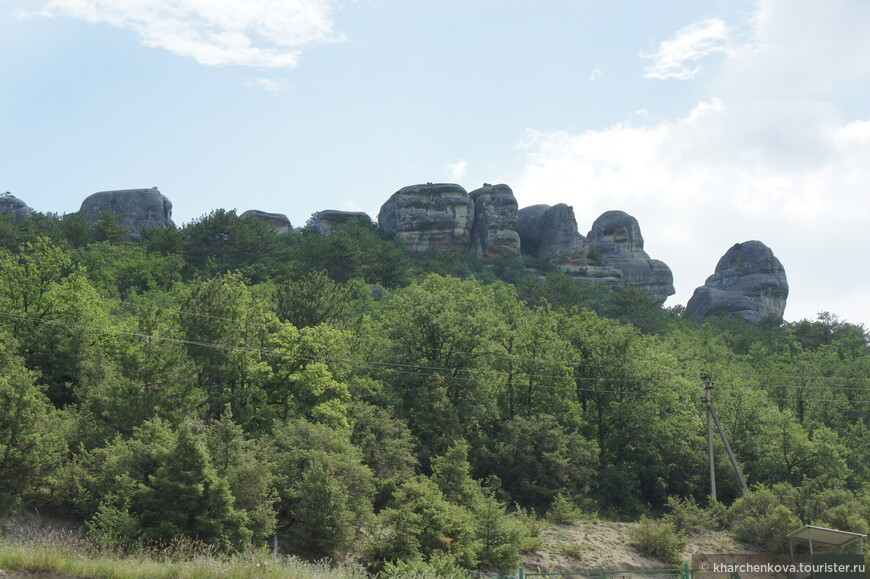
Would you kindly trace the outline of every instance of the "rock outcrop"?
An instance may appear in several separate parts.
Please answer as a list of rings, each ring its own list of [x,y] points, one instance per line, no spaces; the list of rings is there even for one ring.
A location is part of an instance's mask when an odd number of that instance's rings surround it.
[[[565,204],[551,205],[536,205],[524,208],[518,211],[517,229],[521,242],[523,252],[540,257],[547,257],[552,264],[568,271],[577,271],[587,266],[587,241],[579,232],[573,208]]]
[[[505,184],[493,185],[485,184],[482,188],[472,191],[469,195],[474,204],[474,219],[471,235],[471,252],[486,260],[514,258],[520,256],[520,238],[517,232],[518,204],[511,188]]]
[[[354,218],[362,224],[368,225],[372,224],[371,218],[365,212],[351,212],[335,210],[325,210],[317,212],[312,215],[310,223],[314,230],[319,234],[323,236],[328,235]]]
[[[675,293],[672,272],[666,264],[658,260],[651,259],[644,249],[644,242],[637,220],[623,211],[608,211],[601,215],[593,224],[587,238],[589,246],[600,253],[604,267],[618,270],[622,274],[615,285],[619,287],[634,286],[645,290],[663,303],[667,297]]]
[[[24,219],[28,217],[32,214],[31,210],[26,203],[12,195],[8,193],[4,195],[0,195],[0,214],[9,215],[16,219]]]
[[[781,320],[784,312],[789,291],[785,271],[781,263],[763,242],[753,240],[736,244],[728,250],[718,263],[714,273],[706,280],[705,285],[696,289],[686,306],[686,313],[690,318],[700,321],[706,317],[726,313],[737,315],[752,323],[757,323],[769,315]]]
[[[430,183],[405,187],[394,193],[381,208],[377,219],[382,230],[393,238],[400,240],[407,250],[414,252],[424,252],[430,249],[461,252],[468,250],[474,218],[474,206],[465,189],[457,184],[435,184]]]
[[[83,201],[80,211],[91,223],[96,223],[103,212],[107,211],[120,215],[119,225],[129,230],[133,239],[140,239],[140,232],[145,229],[174,226],[171,216],[172,208],[172,203],[155,187],[150,189],[136,189],[99,192],[89,196]]]
[[[270,213],[258,210],[247,210],[240,215],[241,218],[255,218],[263,221],[274,227],[278,234],[285,234],[291,232],[293,229],[290,221],[286,215],[277,213]]]

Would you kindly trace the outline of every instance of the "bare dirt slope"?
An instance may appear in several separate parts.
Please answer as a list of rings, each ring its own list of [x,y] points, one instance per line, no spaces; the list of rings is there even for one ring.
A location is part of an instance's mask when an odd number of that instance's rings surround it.
[[[652,559],[638,553],[629,546],[628,532],[637,523],[624,523],[588,521],[572,525],[547,528],[541,536],[546,546],[540,552],[526,558],[522,564],[525,570],[546,572],[624,570],[674,568],[674,564]],[[691,537],[682,557],[683,561],[690,562],[692,553],[752,553],[759,552],[750,546],[736,541],[723,531],[705,531]]]

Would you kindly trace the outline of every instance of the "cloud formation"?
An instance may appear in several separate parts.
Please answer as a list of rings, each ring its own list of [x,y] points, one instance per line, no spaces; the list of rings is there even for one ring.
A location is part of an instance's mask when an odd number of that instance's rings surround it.
[[[668,119],[627,114],[628,121],[583,133],[527,131],[519,145],[526,162],[512,182],[520,204],[569,202],[574,205],[581,232],[587,231],[595,218],[608,209],[623,209],[639,219],[650,255],[668,263],[674,272],[677,293],[667,304],[684,303],[712,272],[718,260],[732,244],[757,238],[771,247],[786,269],[792,289],[786,319],[812,318],[822,308],[854,321],[870,323],[866,273],[856,268],[868,243],[865,224],[870,222],[870,175],[866,161],[870,156],[870,115],[850,118],[834,96],[868,89],[870,67],[851,67],[850,49],[840,39],[853,37],[870,25],[870,10],[839,5],[838,34],[816,25],[826,21],[832,31],[836,20],[826,6],[763,0],[746,33],[751,42],[728,54],[725,64],[709,82],[708,95],[682,115]],[[701,37],[727,38],[722,34],[688,34],[684,28],[676,37],[697,39],[678,43],[683,49],[668,49],[661,54],[703,54]],[[825,68],[818,65],[801,47],[807,42],[831,58]],[[672,56],[660,74],[678,74],[684,59]],[[794,73],[789,92],[781,89],[782,70]],[[723,24],[692,28],[696,31],[729,29]]]
[[[673,39],[662,42],[656,52],[651,54],[641,53],[640,57],[654,61],[646,69],[644,78],[688,80],[696,76],[702,68],[696,63],[709,54],[728,51],[730,30],[722,19],[710,19],[692,24],[679,30]]]
[[[450,177],[449,178],[451,182],[456,183],[462,180],[468,174],[468,164],[464,159],[460,158],[456,163],[448,164],[446,168],[449,172]]]
[[[41,12],[46,16],[65,15],[81,19],[94,24],[106,24],[134,31],[144,45],[165,49],[182,56],[192,57],[201,64],[212,66],[236,65],[269,68],[291,68],[297,66],[301,47],[313,44],[341,40],[341,36],[334,32],[331,17],[332,6],[328,0],[139,0],[51,0]]]
[[[287,88],[287,81],[283,79],[269,78],[257,78],[252,83],[253,85],[258,86],[268,93],[274,96],[277,96]]]

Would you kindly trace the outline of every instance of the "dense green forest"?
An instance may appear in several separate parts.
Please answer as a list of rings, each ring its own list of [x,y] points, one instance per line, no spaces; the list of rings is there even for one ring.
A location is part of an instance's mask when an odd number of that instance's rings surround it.
[[[523,552],[536,549],[538,518],[567,508],[621,521],[658,516],[681,504],[697,505],[741,537],[772,550],[783,549],[784,532],[808,523],[867,533],[870,523],[870,353],[867,330],[826,313],[793,324],[771,319],[755,327],[731,316],[696,324],[632,288],[614,291],[526,258],[486,265],[471,256],[443,253],[410,256],[372,226],[352,223],[324,238],[305,229],[279,236],[268,224],[220,209],[180,228],[145,231],[142,242],[132,242],[111,213],[92,227],[78,214],[0,221],[0,511],[24,505],[81,519],[93,541],[120,549],[188,536],[227,551],[264,547],[277,535],[283,548],[312,558],[353,556],[374,572],[398,562],[491,570],[515,569]],[[710,501],[702,372],[713,375],[716,409],[752,489],[743,497],[723,447],[717,443],[719,506]]]

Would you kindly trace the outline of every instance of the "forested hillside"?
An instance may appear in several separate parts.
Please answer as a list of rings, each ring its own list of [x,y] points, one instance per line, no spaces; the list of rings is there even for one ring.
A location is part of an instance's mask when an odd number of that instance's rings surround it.
[[[783,549],[784,533],[804,522],[866,533],[870,524],[870,352],[866,329],[828,314],[793,324],[770,319],[756,326],[730,316],[698,324],[633,288],[614,291],[528,258],[485,264],[470,256],[439,252],[411,257],[372,227],[352,223],[326,237],[304,229],[281,236],[265,223],[220,210],[180,228],[147,231],[134,243],[110,213],[92,227],[78,214],[0,221],[0,511],[22,504],[81,519],[93,541],[121,548],[188,535],[226,551],[265,546],[276,533],[284,549],[314,558],[352,555],[375,571],[400,561],[488,570],[511,570],[536,544],[536,517],[573,508],[622,521],[660,515],[680,504],[698,504],[741,537],[771,550]],[[714,376],[713,401],[752,490],[743,497],[723,447],[717,443],[719,508],[710,503],[702,371]]]

